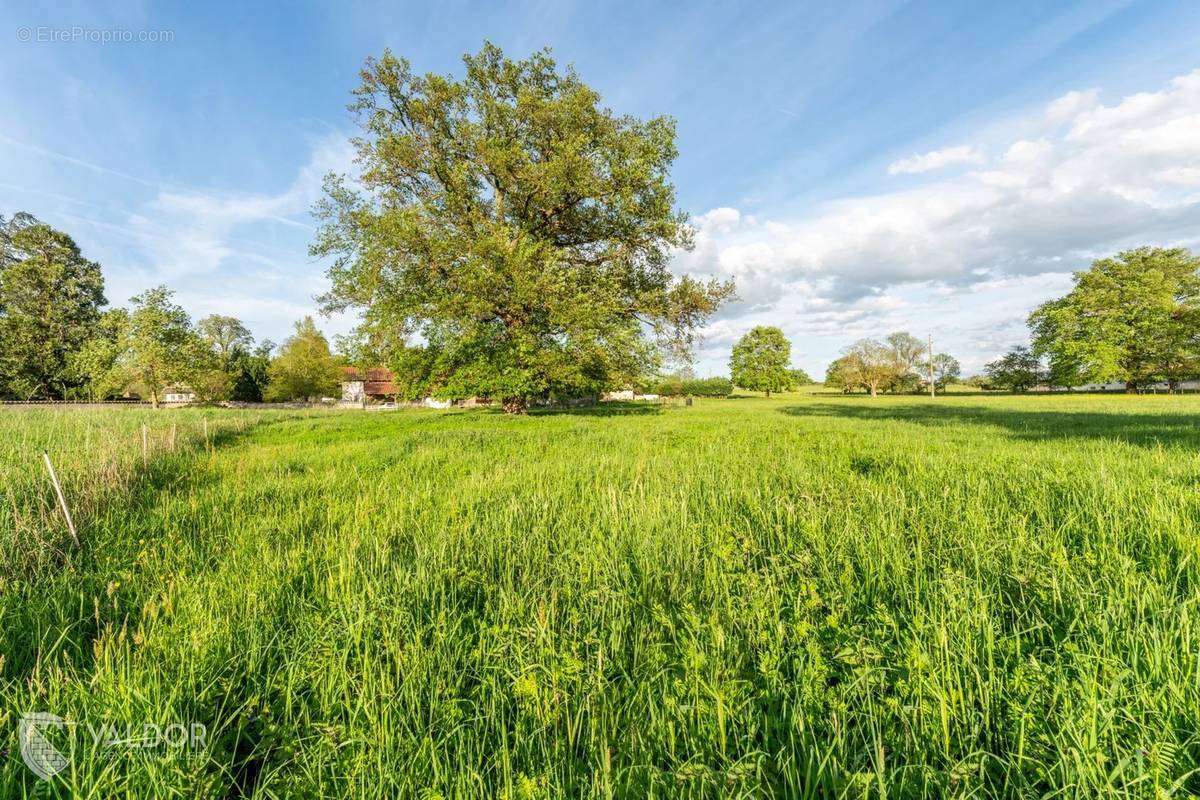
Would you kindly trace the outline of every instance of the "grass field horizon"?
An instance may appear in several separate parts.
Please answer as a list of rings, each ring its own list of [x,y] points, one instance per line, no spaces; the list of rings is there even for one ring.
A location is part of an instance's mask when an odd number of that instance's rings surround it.
[[[0,796],[361,797],[1186,797],[1200,793],[1200,495],[1200,396],[992,396],[966,393],[943,398],[807,395],[698,401],[693,407],[626,404],[512,417],[488,411],[304,412],[121,409],[0,411],[0,461],[8,487],[0,522],[7,563],[0,577],[0,723],[6,734]],[[49,784],[32,776],[18,757],[17,720],[36,710],[84,723],[202,722],[208,739],[200,754],[100,750],[81,734],[70,765]],[[38,458],[48,448],[80,513],[81,550],[71,549]],[[148,466],[142,466],[141,423],[158,439]],[[198,433],[209,418],[211,446]]]

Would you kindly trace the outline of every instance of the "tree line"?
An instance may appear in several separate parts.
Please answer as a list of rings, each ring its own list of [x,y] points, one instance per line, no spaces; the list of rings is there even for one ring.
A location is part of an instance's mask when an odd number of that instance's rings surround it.
[[[1066,388],[1091,383],[1123,383],[1128,393],[1162,382],[1175,391],[1183,381],[1200,378],[1200,259],[1183,248],[1142,247],[1094,261],[1088,270],[1074,273],[1072,290],[1063,297],[1039,305],[1028,317],[1032,343],[1016,347],[985,366],[984,374],[974,381],[983,387],[1022,392],[1040,385]]]
[[[166,286],[153,287],[131,298],[129,308],[108,308],[100,265],[84,257],[74,239],[22,211],[9,219],[0,216],[0,385],[0,396],[9,399],[50,399],[95,401],[127,396],[144,397],[156,407],[170,387],[186,388],[200,401],[240,400],[249,402],[314,397],[335,393],[340,379],[339,362],[310,317],[297,323],[295,333],[278,348],[268,339],[258,344],[240,319],[213,314],[194,323]]]
[[[673,253],[693,247],[694,231],[676,204],[669,170],[677,155],[675,124],[670,117],[637,118],[612,112],[572,68],[559,68],[547,49],[515,61],[487,42],[479,52],[463,56],[464,77],[418,72],[390,51],[366,61],[351,107],[358,117],[356,175],[330,175],[314,212],[320,225],[309,253],[328,262],[329,291],[318,299],[322,313],[356,311],[363,323],[338,345],[349,364],[390,367],[400,397],[494,397],[511,413],[522,413],[532,399],[580,397],[639,383],[673,363],[688,363],[699,329],[736,293],[733,283],[671,274]],[[216,316],[193,324],[164,286],[133,297],[129,309],[107,309],[99,266],[84,258],[70,237],[20,213],[0,227],[0,390],[6,397],[98,397],[135,388],[154,402],[170,383],[187,381],[203,398],[267,399],[332,393],[338,361],[309,319],[279,351],[238,332],[238,321]],[[1030,318],[1032,345],[989,366],[991,379],[1024,388],[1031,356],[1053,381],[1124,380],[1131,388],[1153,380],[1179,381],[1197,373],[1196,261],[1186,251],[1142,249],[1097,262],[1068,296],[1038,308]],[[902,332],[854,343],[828,368],[825,381],[846,391],[897,392],[943,387],[960,376],[958,361]],[[809,377],[790,367],[790,346],[779,329],[759,326],[733,347],[730,380],[739,387],[770,394],[806,383]]]

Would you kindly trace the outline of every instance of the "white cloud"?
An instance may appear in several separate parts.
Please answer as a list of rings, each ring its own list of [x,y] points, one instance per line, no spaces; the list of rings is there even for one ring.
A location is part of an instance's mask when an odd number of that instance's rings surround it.
[[[727,336],[756,324],[780,324],[797,335],[838,337],[821,345],[826,355],[859,335],[878,335],[903,325],[924,330],[956,321],[963,331],[963,361],[974,364],[1024,333],[1023,318],[1036,303],[1069,286],[1069,274],[1099,256],[1138,244],[1200,244],[1200,69],[1161,88],[1102,105],[1097,91],[1073,92],[1051,103],[1046,114],[1057,122],[1052,131],[1033,121],[1006,142],[987,142],[987,151],[1003,154],[984,160],[980,146],[964,145],[895,162],[892,171],[917,172],[956,162],[975,160],[980,168],[902,191],[859,196],[823,205],[810,213],[757,226],[701,228],[695,251],[678,256],[677,269],[735,278],[742,301],[727,308],[715,330]],[[888,300],[915,294],[926,299],[889,308]],[[1008,299],[1002,309],[993,302],[1001,294]],[[945,330],[941,339],[954,341],[957,334]],[[724,360],[715,348],[705,358]],[[990,324],[1002,335],[986,333]]]
[[[711,210],[695,218],[694,222],[697,229],[714,233],[728,233],[737,228],[742,218],[741,214],[738,209],[727,207],[720,207]]]
[[[958,163],[978,163],[982,157],[971,147],[967,145],[961,145],[932,151],[922,154],[918,154],[892,162],[889,166],[888,171],[890,175],[909,174],[916,174],[941,169],[947,166]]]
[[[1062,122],[1073,118],[1082,111],[1092,108],[1098,103],[1099,89],[1093,89],[1072,91],[1052,101],[1047,105],[1045,115],[1050,122]]]

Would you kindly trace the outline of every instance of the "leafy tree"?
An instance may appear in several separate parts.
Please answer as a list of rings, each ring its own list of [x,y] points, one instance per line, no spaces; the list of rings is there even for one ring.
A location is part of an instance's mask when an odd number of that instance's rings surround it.
[[[122,359],[130,384],[149,394],[153,407],[157,408],[164,388],[186,380],[195,373],[197,355],[201,352],[199,339],[192,330],[189,317],[181,307],[173,302],[174,293],[165,286],[158,286],[132,298],[133,310],[129,317],[125,350]]]
[[[681,387],[681,394],[703,397],[726,397],[733,392],[733,383],[730,379],[722,377],[709,377],[709,378],[685,380]]]
[[[245,402],[263,402],[269,381],[269,370],[274,342],[265,340],[251,351],[237,349],[229,362],[228,373],[232,384],[230,399]]]
[[[222,368],[210,366],[202,366],[193,370],[189,377],[187,382],[197,400],[203,402],[216,402],[230,399],[233,387],[231,376]]]
[[[886,339],[887,346],[890,347],[893,366],[892,374],[885,382],[885,387],[889,392],[911,391],[918,388],[922,379],[918,371],[922,361],[927,358],[926,345],[921,340],[906,332],[897,332],[889,335]]]
[[[121,359],[127,345],[129,314],[125,309],[118,308],[109,311],[102,315],[91,338],[69,356],[68,365],[78,392],[89,401],[98,401],[119,394],[129,382],[126,372],[121,363]]]
[[[780,328],[771,326],[755,326],[733,346],[730,363],[731,379],[736,386],[753,391],[763,391],[769,398],[771,391],[785,391],[793,385],[793,376],[789,367],[791,346]]]
[[[845,349],[842,356],[831,365],[832,375],[827,375],[827,384],[832,377],[832,385],[839,386],[844,389],[863,388],[873,397],[877,396],[879,389],[895,379],[896,367],[895,353],[893,347],[873,339],[862,339]]]
[[[670,397],[689,395],[700,397],[726,397],[733,392],[733,383],[728,378],[720,377],[695,378],[693,372],[688,370],[694,377],[683,378],[680,371],[670,375],[652,379],[642,384],[638,389],[644,393]]]
[[[811,385],[815,383],[803,368],[793,368],[789,370],[790,382],[790,388],[794,389],[800,386]]]
[[[213,314],[200,320],[196,325],[196,330],[199,336],[210,345],[225,366],[239,351],[248,352],[253,345],[253,338],[248,328],[236,317]]]
[[[653,372],[662,353],[687,351],[697,329],[732,292],[732,284],[673,277],[668,268],[671,251],[692,245],[685,215],[676,210],[668,170],[676,154],[674,121],[663,117],[643,121],[611,113],[571,69],[560,71],[547,50],[514,62],[489,43],[478,54],[465,56],[465,78],[414,74],[408,62],[389,53],[367,62],[352,108],[359,116],[365,135],[356,141],[361,169],[356,186],[331,175],[316,213],[324,221],[311,253],[335,259],[329,273],[333,288],[322,300],[325,311],[362,308],[365,326],[396,343],[418,333],[428,342],[432,381],[440,392],[503,398],[505,411],[521,413],[532,395],[593,393]]]
[[[337,393],[341,374],[339,364],[333,355],[325,337],[316,327],[312,317],[307,316],[295,324],[295,334],[284,341],[277,356],[270,364],[266,399],[273,400],[314,399]]]
[[[21,213],[8,222],[0,216],[0,343],[0,391],[27,399],[34,396],[61,397],[73,386],[73,373],[69,364],[73,353],[81,349],[95,331],[101,308],[106,302],[103,292],[103,279],[99,265],[84,258],[78,246],[70,236],[36,220],[32,215]]]
[[[1075,286],[1066,296],[1039,306],[1029,317],[1036,354],[1048,356],[1054,381],[1125,381],[1127,391],[1135,391],[1138,385],[1162,379],[1174,382],[1200,373],[1200,260],[1183,249],[1141,248],[1096,261],[1088,271],[1074,274]]]
[[[945,353],[936,353],[933,358],[934,383],[936,390],[941,391],[945,389],[947,385],[957,380],[961,373],[961,366],[955,358]]]
[[[254,339],[248,328],[236,317],[213,314],[199,321],[196,326],[197,333],[216,355],[219,367],[209,365],[199,370],[192,384],[198,398],[208,400],[232,399],[245,402],[262,402],[268,379],[268,371],[273,343],[265,342],[266,347],[254,348]]]
[[[848,393],[859,387],[855,385],[844,383],[850,376],[850,370],[846,362],[846,357],[842,356],[832,361],[827,367],[823,383],[826,387],[842,389],[843,393]]]
[[[984,371],[991,386],[1007,389],[1014,392],[1023,392],[1037,385],[1040,379],[1041,363],[1037,355],[1026,346],[1018,346],[1000,358],[985,365]]]

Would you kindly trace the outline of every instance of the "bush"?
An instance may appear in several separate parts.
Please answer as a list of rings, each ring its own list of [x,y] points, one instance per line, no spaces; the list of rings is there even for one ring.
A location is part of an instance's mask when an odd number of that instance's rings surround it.
[[[722,377],[712,377],[684,382],[684,394],[706,397],[725,397],[732,393],[734,387],[730,379]]]
[[[688,395],[702,397],[724,397],[730,395],[733,389],[732,381],[723,377],[713,377],[701,379],[684,379],[673,376],[666,376],[649,379],[638,387],[638,393],[657,394],[661,396],[681,396]]]

